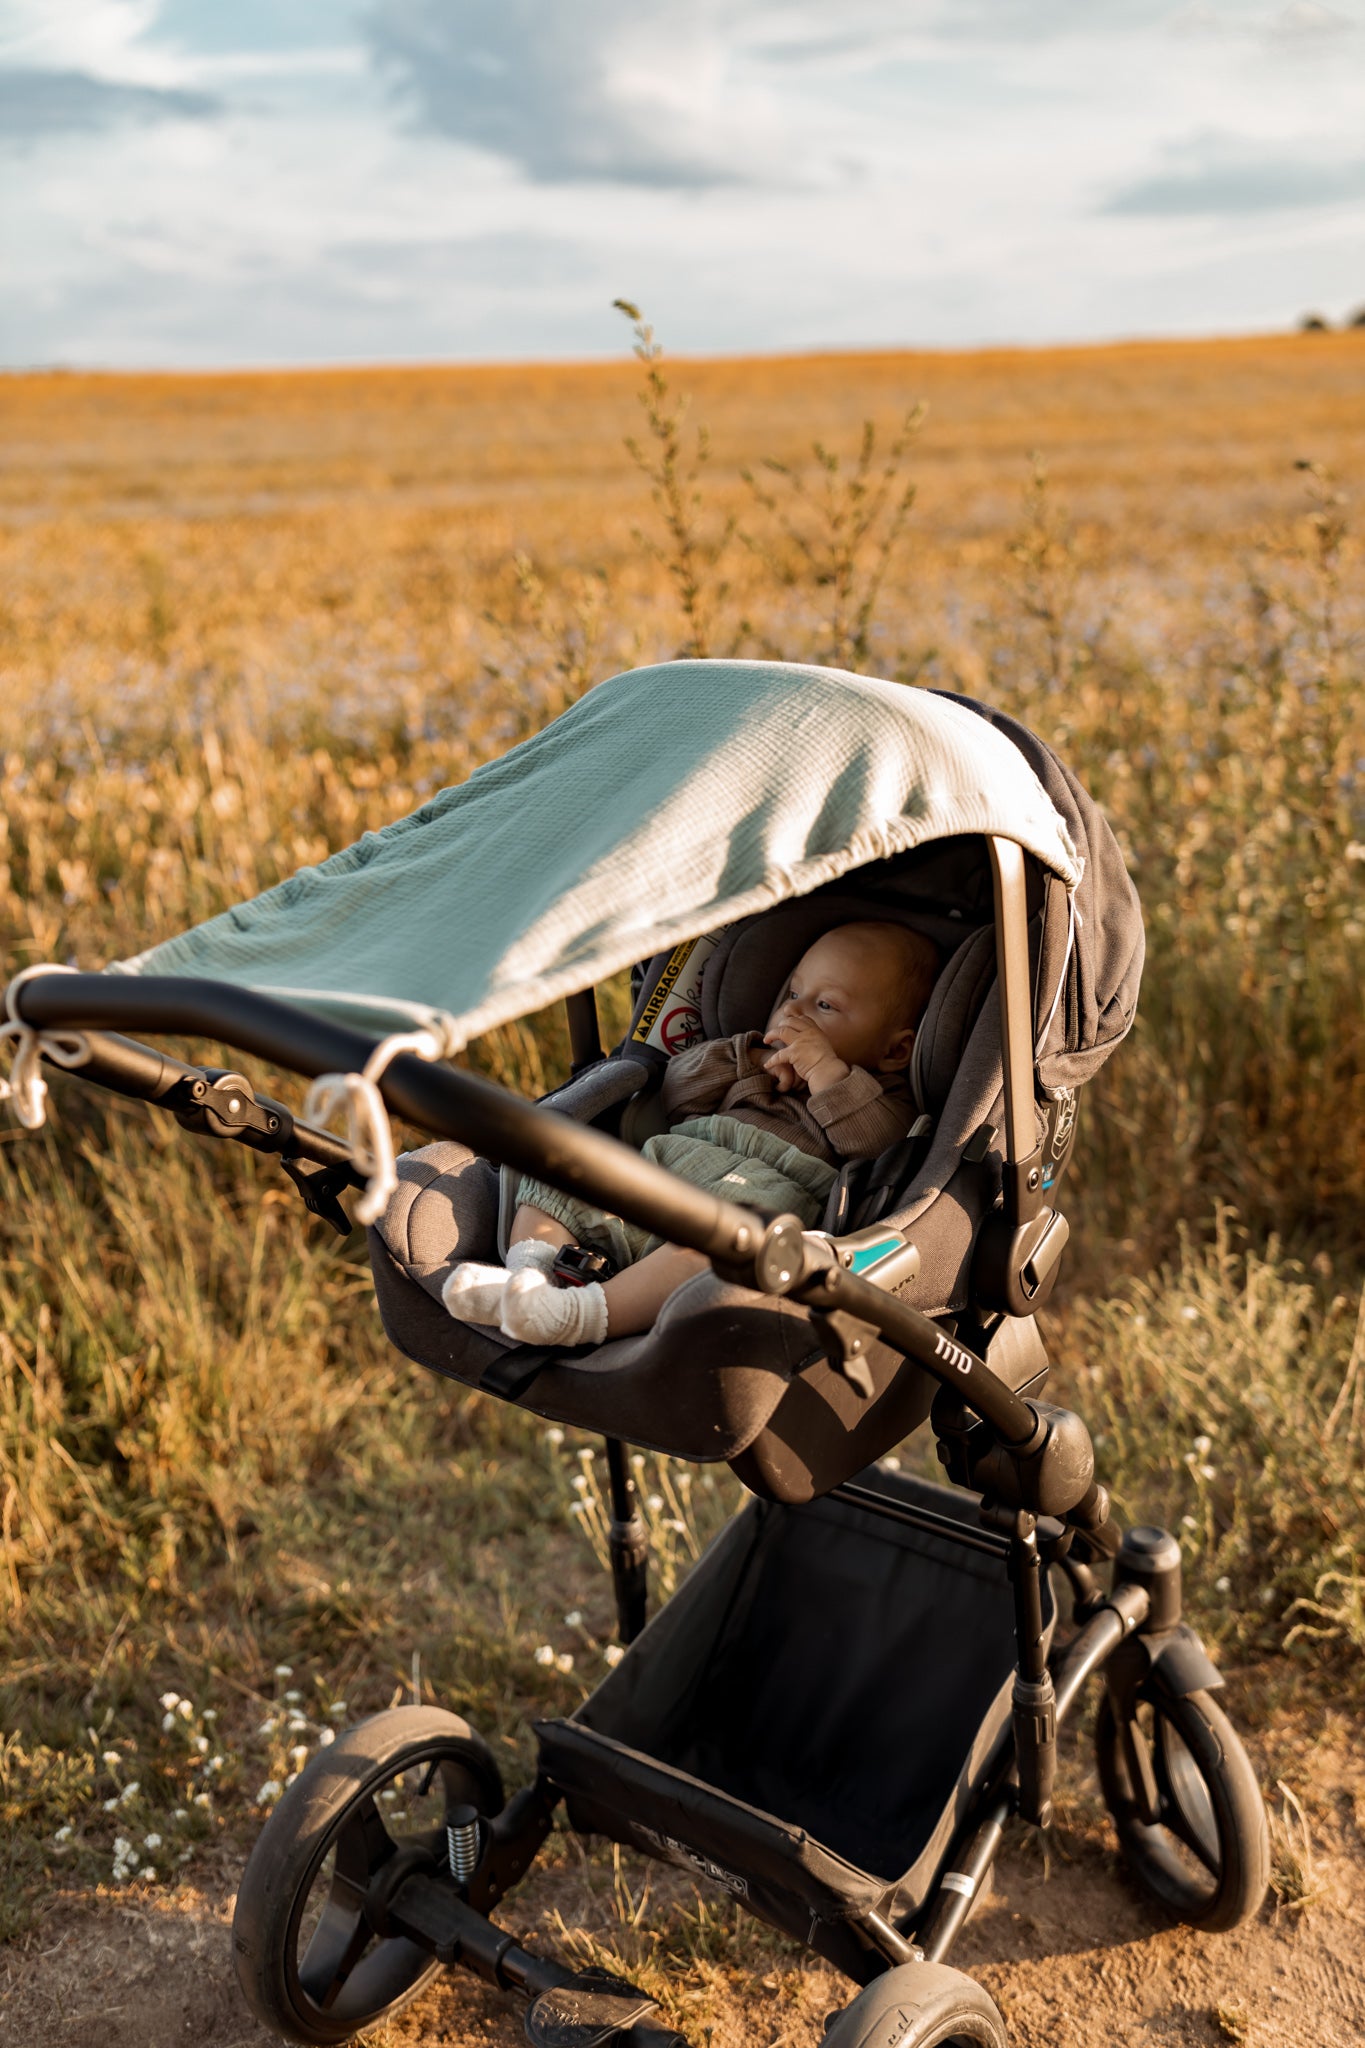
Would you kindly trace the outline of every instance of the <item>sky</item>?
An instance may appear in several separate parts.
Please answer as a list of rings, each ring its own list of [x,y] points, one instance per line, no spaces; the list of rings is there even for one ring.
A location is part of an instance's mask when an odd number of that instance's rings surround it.
[[[955,347],[1286,329],[1312,309],[1337,322],[1365,304],[1365,0],[1222,0],[327,0],[0,0],[0,366],[188,367],[593,357],[621,352],[620,294],[642,304],[673,351],[720,353],[876,346]]]

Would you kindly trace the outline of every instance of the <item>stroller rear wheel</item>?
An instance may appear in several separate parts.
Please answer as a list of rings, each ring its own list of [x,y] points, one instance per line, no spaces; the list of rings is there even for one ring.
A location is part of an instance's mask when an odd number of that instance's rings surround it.
[[[234,1919],[235,1960],[242,1989],[258,2019],[290,2041],[307,2044],[337,2044],[376,2024],[410,2000],[440,1967],[430,1953],[402,1937],[376,1935],[365,1906],[375,1880],[396,1855],[444,1868],[447,1854],[446,1817],[456,1808],[473,1806],[485,1817],[499,1812],[504,1800],[498,1769],[486,1744],[457,1716],[437,1709],[401,1706],[356,1725],[316,1755],[287,1790],[257,1841],[242,1877]]]
[[[850,2007],[829,2021],[822,2048],[1006,2048],[1007,2036],[1003,2018],[989,1994],[964,1973],[940,1964],[910,1962],[888,1970],[863,1991]]]
[[[1230,1930],[1254,1914],[1264,1900],[1269,1878],[1269,1844],[1264,1804],[1248,1757],[1230,1722],[1205,1691],[1177,1697],[1153,1690],[1138,1693],[1132,1721],[1121,1722],[1108,1692],[1101,1702],[1096,1729],[1097,1762],[1103,1795],[1116,1824],[1122,1856],[1137,1885],[1156,1903],[1183,1922],[1211,1932]]]

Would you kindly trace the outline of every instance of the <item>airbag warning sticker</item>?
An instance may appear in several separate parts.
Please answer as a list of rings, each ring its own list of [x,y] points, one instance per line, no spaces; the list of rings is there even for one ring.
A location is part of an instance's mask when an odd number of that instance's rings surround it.
[[[669,956],[632,1032],[632,1042],[655,1046],[670,1056],[700,1042],[704,1035],[700,999],[706,965],[723,934],[724,928],[702,937],[681,942]]]

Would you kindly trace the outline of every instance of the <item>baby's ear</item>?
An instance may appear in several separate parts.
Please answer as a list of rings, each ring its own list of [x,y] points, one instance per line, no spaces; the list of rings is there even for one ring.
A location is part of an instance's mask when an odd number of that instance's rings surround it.
[[[912,1056],[916,1033],[914,1027],[906,1027],[892,1034],[878,1063],[878,1071],[887,1072],[899,1071],[908,1068]]]

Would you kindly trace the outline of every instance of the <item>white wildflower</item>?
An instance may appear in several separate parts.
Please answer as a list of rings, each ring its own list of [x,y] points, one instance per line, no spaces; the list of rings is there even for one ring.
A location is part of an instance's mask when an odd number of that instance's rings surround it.
[[[1207,1457],[1212,1447],[1212,1437],[1205,1433],[1197,1436],[1194,1441],[1195,1451],[1203,1458]]]
[[[153,1851],[161,1846],[162,1837],[157,1831],[145,1835],[143,1847],[147,1850]]]
[[[580,1500],[569,1503],[569,1514],[581,1517],[585,1512],[585,1503]]]
[[[168,1711],[163,1716],[161,1725],[163,1733],[167,1733],[173,1730],[176,1725],[176,1715],[172,1712]]]
[[[225,1759],[223,1755],[216,1753],[209,1758],[205,1766],[206,1772],[213,1773],[220,1772],[225,1766]]]
[[[663,1526],[667,1530],[681,1535],[686,1533],[686,1524],[680,1519],[673,1518],[666,1521]]]
[[[298,1689],[292,1689],[285,1692],[284,1697],[285,1704],[296,1706],[301,1702],[303,1695]]]
[[[55,1844],[64,1844],[72,1838],[74,1833],[74,1828],[72,1824],[65,1824],[55,1832],[53,1839]]]
[[[1199,1310],[1194,1305],[1184,1305],[1180,1311],[1181,1319],[1187,1321],[1197,1320],[1199,1316]]]
[[[318,1742],[320,1747],[327,1747],[335,1742],[335,1730],[325,1727],[319,1731]]]
[[[135,1798],[140,1789],[139,1781],[133,1780],[124,1786],[119,1796],[119,1804],[125,1804]]]
[[[192,1796],[192,1804],[201,1808],[207,1809],[211,1807],[211,1795],[206,1791],[200,1791]]]
[[[1198,1525],[1195,1517],[1190,1514],[1184,1514],[1181,1519],[1182,1527],[1192,1530],[1196,1529]]]
[[[113,1812],[120,1803],[117,1797],[111,1797],[102,1802],[102,1810],[107,1813]]]
[[[274,1666],[274,1676],[278,1679],[284,1680],[293,1676],[293,1669],[291,1665],[281,1663]]]
[[[208,1751],[210,1746],[207,1736],[199,1735],[193,1739],[193,1748],[199,1755],[205,1755]]]
[[[147,1883],[154,1883],[157,1879],[157,1872],[155,1866],[146,1865],[140,1874],[143,1881]]]
[[[287,1725],[287,1732],[296,1734],[304,1732],[308,1729],[309,1724],[306,1718],[301,1714],[296,1712],[290,1715]]]
[[[583,1623],[583,1617],[581,1611],[575,1609],[564,1615],[565,1625],[572,1627],[581,1627]]]
[[[901,1460],[894,1455],[888,1455],[880,1461],[885,1469],[897,1473],[901,1468]]]
[[[289,1754],[291,1762],[300,1770],[307,1759],[309,1753],[306,1746],[300,1745],[290,1750]]]
[[[217,1720],[217,1710],[210,1708],[205,1708],[200,1718],[208,1724]]]
[[[180,1704],[180,1696],[171,1690],[160,1695],[160,1705],[168,1711],[174,1711]]]
[[[194,1853],[192,1849],[185,1849],[177,1858],[178,1865],[183,1866],[191,1861]]]
[[[1199,1476],[1206,1481],[1212,1481],[1217,1475],[1217,1468],[1211,1464],[1205,1463],[1198,1467]]]
[[[588,1492],[588,1479],[581,1473],[574,1476],[572,1483],[573,1489],[582,1496]]]
[[[1218,1578],[1215,1583],[1215,1590],[1222,1594],[1228,1593],[1231,1589],[1231,1578],[1225,1575]]]
[[[189,1817],[187,1808],[181,1806],[173,1809],[172,1819],[178,1823],[182,1823]]]
[[[123,1760],[121,1754],[111,1750],[107,1750],[102,1753],[101,1760],[106,1767],[116,1770],[121,1767]]]
[[[258,1806],[273,1802],[280,1797],[282,1790],[280,1782],[274,1779],[268,1779],[259,1789],[255,1797],[255,1802]]]
[[[543,1666],[552,1666],[555,1661],[555,1653],[549,1644],[541,1644],[535,1651],[534,1655],[536,1663]]]
[[[646,1505],[649,1511],[656,1514],[660,1512],[664,1505],[662,1496],[657,1493],[651,1493],[647,1498]]]
[[[277,1724],[275,1717],[269,1717],[258,1727],[258,1734],[266,1738],[275,1731]]]
[[[330,1717],[339,1720],[344,1720],[348,1712],[347,1702],[343,1700],[333,1701],[327,1710]]]
[[[548,1444],[556,1448],[564,1443],[564,1430],[556,1426],[548,1429],[545,1433],[545,1439]]]
[[[566,1674],[572,1671],[574,1664],[574,1658],[571,1652],[563,1652],[555,1660],[556,1668],[562,1673]]]
[[[604,1648],[603,1653],[604,1660],[610,1668],[614,1668],[624,1659],[625,1651],[623,1647],[617,1644],[609,1644]]]

